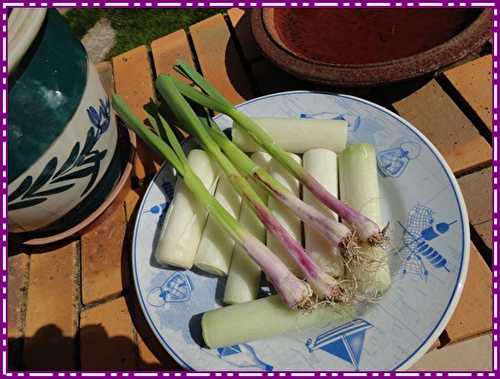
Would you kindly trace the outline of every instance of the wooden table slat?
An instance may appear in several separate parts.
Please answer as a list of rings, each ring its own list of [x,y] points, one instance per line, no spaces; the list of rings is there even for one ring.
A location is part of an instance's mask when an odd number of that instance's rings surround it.
[[[436,81],[434,79],[408,97],[393,104],[398,113],[421,131],[437,148],[441,152],[455,174],[459,174],[491,162],[491,148],[487,141],[481,136],[475,127],[459,108],[448,96]]]
[[[113,72],[116,92],[122,96],[135,114],[141,119],[145,120],[145,113],[143,107],[146,104],[154,97],[154,90],[153,77],[149,60],[148,52],[145,46],[140,46],[118,56],[112,58]],[[139,180],[143,180],[153,175],[158,169],[162,160],[138,139],[136,153],[134,161],[134,174]]]
[[[78,260],[78,242],[72,242],[55,250],[31,254],[29,273],[29,281],[23,357],[25,367],[30,370],[59,369],[73,369],[77,366],[74,360],[75,344],[75,337],[77,332],[79,299],[77,295],[78,288],[76,280],[77,274],[76,258]]]
[[[492,302],[492,275],[490,270],[472,242],[470,245],[470,260],[468,272],[461,298],[454,313],[446,327],[447,332],[451,342],[457,342],[478,335],[486,333],[492,330],[492,320],[491,316]]]
[[[487,55],[472,61],[449,70],[445,72],[445,76],[470,106],[489,129],[492,130],[492,55]]]
[[[232,103],[239,103],[252,98],[254,94],[242,62],[233,41],[223,15],[218,14],[200,22],[190,27],[190,32],[194,44],[197,57],[203,74],[208,81],[215,85],[220,92]]]

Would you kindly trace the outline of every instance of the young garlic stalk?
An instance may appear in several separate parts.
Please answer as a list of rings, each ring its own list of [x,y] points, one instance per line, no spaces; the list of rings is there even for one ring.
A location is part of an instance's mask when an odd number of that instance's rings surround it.
[[[253,120],[235,108],[211,85],[197,72],[184,62],[178,61],[175,67],[179,72],[191,80],[202,89],[205,94],[178,80],[174,81],[178,90],[185,96],[193,101],[214,111],[225,114],[233,120],[235,125],[242,128],[254,141],[291,172],[301,181],[303,185],[323,203],[332,210],[346,223],[355,229],[361,241],[366,241],[371,245],[381,245],[385,239],[384,233],[377,224],[334,196],[317,181],[314,177],[307,173],[301,165],[289,157],[288,153],[275,143],[271,137]]]
[[[150,146],[159,152],[176,170],[183,179],[186,185],[199,202],[203,204],[226,232],[240,244],[265,273],[285,304],[292,309],[301,308],[310,304],[311,290],[307,284],[293,275],[288,269],[267,247],[244,228],[238,222],[207,190],[199,178],[192,170],[188,164],[183,151],[172,130],[165,123],[163,126],[169,142],[172,147],[168,146],[161,138],[147,128],[131,111],[122,97],[114,93],[113,98],[113,107],[125,123],[133,131]]]
[[[245,176],[254,178],[266,188],[270,194],[288,208],[305,223],[313,227],[335,246],[346,248],[351,248],[354,244],[352,240],[353,236],[349,228],[332,218],[328,217],[312,206],[304,202],[277,180],[272,177],[267,171],[254,162],[244,153],[211,121],[211,127],[207,128],[211,136],[231,161]]]
[[[303,276],[311,286],[314,292],[320,300],[333,300],[338,299],[342,296],[342,292],[336,280],[325,273],[307,254],[300,243],[295,240],[275,218],[255,191],[224,154],[213,140],[183,96],[179,93],[171,77],[167,75],[160,75],[154,83],[167,104],[171,109],[180,125],[186,125],[187,129],[194,132],[205,151],[217,161],[229,180],[244,199],[248,200],[259,218],[267,228],[280,242],[299,268]]]

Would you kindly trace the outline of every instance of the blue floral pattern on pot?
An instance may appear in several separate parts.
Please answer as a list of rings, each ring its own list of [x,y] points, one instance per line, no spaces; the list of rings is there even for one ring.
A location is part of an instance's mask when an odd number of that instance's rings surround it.
[[[102,161],[107,153],[107,149],[101,150],[93,149],[101,137],[109,128],[111,119],[111,108],[109,98],[99,99],[98,111],[94,106],[87,107],[87,115],[92,125],[88,130],[85,142],[82,148],[80,142],[76,142],[63,164],[59,166],[59,161],[57,157],[50,159],[40,174],[35,180],[32,176],[27,176],[15,190],[8,197],[10,211],[32,206],[45,202],[49,196],[66,191],[74,186],[77,179],[90,178],[88,183],[80,196],[83,197],[92,187],[98,176]]]

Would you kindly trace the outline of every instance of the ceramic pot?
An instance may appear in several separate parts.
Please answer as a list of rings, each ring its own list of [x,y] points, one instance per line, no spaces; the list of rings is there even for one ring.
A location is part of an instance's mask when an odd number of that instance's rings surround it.
[[[341,87],[359,87],[374,86],[404,81],[424,76],[453,63],[480,49],[491,37],[491,10],[485,9],[411,10],[413,17],[417,17],[412,23],[408,22],[404,32],[399,33],[395,24],[404,22],[396,20],[391,30],[389,21],[381,21],[380,17],[389,12],[396,18],[408,17],[409,10],[395,9],[389,10],[363,9],[321,10],[315,9],[261,8],[252,10],[251,24],[253,34],[258,45],[267,58],[281,69],[297,77],[317,84]],[[442,19],[444,10],[451,17],[450,12],[463,12],[457,16],[462,20],[457,29],[451,32],[447,21]],[[417,20],[434,22],[432,32],[418,24]],[[421,43],[417,43],[413,35],[419,36]],[[338,39],[342,40],[342,45],[333,42]],[[349,33],[336,33],[348,29]],[[383,51],[392,53],[383,55]],[[366,22],[368,16],[373,18]],[[437,39],[433,43],[430,39]],[[362,16],[358,12],[364,12]]]
[[[62,16],[54,9],[18,9],[9,14],[9,34],[8,153],[9,184],[8,189],[9,228],[12,233],[57,233],[75,226],[95,211],[111,193],[122,174],[122,166],[117,145],[118,134],[109,99],[100,81],[95,67],[89,60],[82,44],[74,36]]]

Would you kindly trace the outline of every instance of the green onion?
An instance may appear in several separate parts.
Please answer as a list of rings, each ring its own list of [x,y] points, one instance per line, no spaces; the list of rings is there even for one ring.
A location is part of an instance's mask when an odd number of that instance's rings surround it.
[[[353,238],[352,234],[346,226],[338,222],[335,218],[329,217],[312,206],[304,202],[285,186],[273,177],[264,169],[254,162],[233,143],[218,127],[212,120],[210,123],[211,127],[207,129],[211,136],[235,166],[247,177],[252,177],[263,185],[273,197],[289,209],[306,224],[311,226],[321,234],[336,247],[351,248],[353,244],[352,240]]]
[[[249,201],[259,218],[267,228],[282,244],[286,251],[291,257],[320,300],[326,299],[331,300],[337,299],[343,294],[336,280],[328,275],[308,256],[299,242],[292,238],[286,230],[275,218],[262,200],[246,180],[223,153],[211,137],[187,102],[177,89],[172,78],[167,75],[160,75],[155,82],[156,87],[173,113],[181,126],[186,124],[188,129],[193,131],[204,149],[208,153],[216,160],[237,191],[241,194],[243,198]]]
[[[131,111],[121,96],[113,94],[113,107],[128,127],[133,131],[150,146],[160,153],[175,169],[183,178],[184,182],[197,200],[207,208],[209,214],[213,215],[220,225],[234,240],[238,242],[263,270],[286,305],[290,308],[299,308],[310,302],[311,291],[307,284],[294,276],[288,269],[266,246],[240,225],[236,219],[227,212],[224,208],[207,190],[201,181],[189,166],[179,143],[172,132],[167,134],[168,141],[173,147],[168,146],[161,138],[147,128]],[[179,158],[176,152],[181,153]]]
[[[302,183],[313,194],[324,204],[338,214],[340,218],[354,228],[362,241],[367,241],[372,245],[379,245],[385,241],[384,234],[376,223],[346,204],[339,200],[326,189],[311,175],[307,173],[301,165],[289,157],[288,153],[284,150],[253,120],[235,108],[211,85],[197,72],[184,62],[178,61],[175,67],[178,71],[190,79],[207,94],[202,93],[194,88],[176,79],[175,83],[178,89],[184,96],[201,105],[213,110],[227,115],[233,120],[235,125],[242,128],[254,141],[285,167],[293,173]]]

